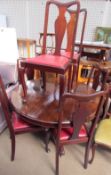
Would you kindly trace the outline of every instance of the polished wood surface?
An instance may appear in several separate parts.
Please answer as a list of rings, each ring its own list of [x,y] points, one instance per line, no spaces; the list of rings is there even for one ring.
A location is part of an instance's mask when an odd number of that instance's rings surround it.
[[[14,108],[14,110],[22,116],[22,118],[27,119],[29,119],[33,124],[38,125],[38,124],[48,126],[53,127],[57,124],[59,115],[59,93],[57,90],[55,95],[54,97],[53,91],[54,85],[50,83],[47,84],[48,89],[45,93],[41,90],[39,90],[39,86],[35,86],[34,88],[38,90],[35,90],[31,87],[33,87],[33,83],[31,84],[29,83],[30,88],[28,89],[28,93],[26,99],[25,99],[26,101],[24,103],[22,96],[22,89],[20,85],[16,90],[14,90],[11,96],[11,102]],[[86,88],[86,86],[85,86],[81,88],[77,88],[76,91],[77,95],[79,92],[81,95],[84,94],[91,94],[95,92],[96,91],[90,88]],[[64,109],[66,116],[63,121],[67,121],[68,111],[72,111],[73,104],[71,100],[67,101],[67,104]],[[94,110],[95,112],[96,107],[96,103],[98,102],[98,100],[95,102],[89,103],[86,108],[90,110],[90,111],[92,114]]]

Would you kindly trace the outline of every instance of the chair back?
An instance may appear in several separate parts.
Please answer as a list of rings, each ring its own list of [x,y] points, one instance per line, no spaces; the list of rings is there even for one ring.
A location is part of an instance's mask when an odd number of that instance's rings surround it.
[[[76,12],[76,19],[74,20],[74,24],[72,30],[71,37],[72,35],[71,46],[71,54],[70,56],[71,58],[73,54],[73,50],[74,48],[72,46],[74,46],[75,41],[76,37],[76,33],[77,29],[78,20],[80,8],[80,3],[78,1],[74,1],[65,3],[63,3],[53,0],[49,0],[48,2],[47,0],[45,14],[44,30],[43,41],[43,46],[42,53],[43,55],[46,51],[46,41],[48,30],[48,26],[50,13],[49,12],[49,8],[51,5],[55,5],[58,9],[59,14],[58,15],[55,21],[54,20],[54,25],[55,41],[55,49],[54,54],[59,55],[60,55],[62,45],[63,41],[63,40],[65,36],[67,25],[68,23],[66,19],[66,15],[69,8],[70,10],[71,6]],[[52,16],[52,13],[51,14]]]
[[[93,120],[91,127],[89,131],[90,132],[90,136],[93,134],[94,130],[95,127],[98,120],[100,116],[102,107],[103,107],[104,101],[104,97],[108,92],[107,90],[103,90],[105,91],[96,92],[92,94],[82,95],[84,94],[74,93],[76,94],[67,93],[62,96],[60,112],[59,121],[58,134],[58,138],[60,138],[61,129],[64,128],[66,123],[70,123],[70,127],[74,128],[73,129],[71,133],[71,135],[69,139],[80,139],[79,136],[80,131],[84,125],[86,129],[85,123],[88,121]],[[66,106],[68,105],[67,102],[70,101],[70,106],[68,115],[66,116],[65,116],[66,112],[65,109],[66,109],[65,104]],[[88,135],[84,141],[86,141],[88,138]],[[64,120],[64,115],[65,117],[65,119]],[[83,143],[83,140],[82,141]]]
[[[3,112],[7,123],[8,129],[9,127],[10,135],[14,134],[14,130],[12,125],[11,116],[11,112],[9,108],[10,108],[9,100],[8,99],[5,89],[1,76],[0,74],[0,101]]]
[[[67,46],[66,51],[71,52],[72,46],[73,35],[73,31],[72,29],[74,28],[72,27],[76,25],[76,20],[77,16],[76,18],[77,12],[78,11],[68,10],[68,12],[70,15],[70,19],[67,25]],[[82,49],[82,45],[84,37],[85,27],[86,25],[87,11],[86,9],[81,9],[80,12],[79,18],[81,14],[83,16],[83,20],[81,28],[80,39],[80,44],[79,48],[78,53],[81,53]],[[73,46],[75,47],[75,45]],[[73,49],[75,50],[75,48]]]

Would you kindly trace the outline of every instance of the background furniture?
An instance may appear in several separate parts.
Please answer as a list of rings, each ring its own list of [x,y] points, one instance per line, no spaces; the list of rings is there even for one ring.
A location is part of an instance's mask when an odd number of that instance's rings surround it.
[[[54,41],[55,37],[55,33],[47,33],[47,37],[48,39],[47,40],[49,41],[49,45],[47,42],[47,53],[53,53],[54,50],[53,50],[55,46],[55,42]],[[39,52],[41,55],[42,52],[43,43],[42,45],[43,42],[43,35],[45,34],[41,33],[40,32],[39,43],[38,47],[40,47],[41,51]]]
[[[36,40],[28,39],[29,38],[25,39],[23,38],[18,38],[17,41],[19,53],[19,57],[25,58],[29,58],[30,56],[30,58],[35,56],[36,54]]]
[[[32,39],[30,39],[26,38],[28,39],[20,38],[18,39],[17,40],[19,55],[18,63],[19,62],[18,64],[20,64],[20,62],[22,59],[35,57],[36,55],[36,40]],[[39,72],[34,70],[35,69],[30,69],[28,68],[25,72],[27,76],[28,81],[29,80],[33,80],[32,79],[36,78],[36,79],[40,77]]]
[[[97,64],[103,61],[107,60],[106,55],[105,53],[109,51],[110,51],[111,47],[109,44],[106,44],[94,42],[85,42],[84,40],[82,47],[83,47],[82,51],[81,56],[87,56],[87,59],[81,59],[79,68],[78,79],[79,82],[86,82],[87,80],[88,75],[88,71],[87,70],[90,70],[93,64]],[[93,52],[87,52],[83,51],[86,49],[96,49],[96,50],[95,54],[93,50]],[[86,70],[86,74],[85,76],[83,75],[82,74],[82,70]],[[78,46],[81,44],[78,42],[76,42],[76,46]],[[96,51],[99,50],[99,52]]]
[[[108,44],[103,43],[94,41],[95,42],[91,41],[93,42],[87,41],[83,41],[82,50],[82,56],[86,56],[90,58],[94,58],[98,60],[98,61],[102,59],[104,59],[102,58],[106,55],[105,54],[106,51],[111,49],[111,46]],[[84,50],[87,49],[95,49],[94,53],[93,51],[91,52],[92,51],[88,52],[89,51],[85,52]],[[80,43],[78,42],[76,42],[76,46],[80,46]],[[98,51],[100,52],[97,52]]]
[[[93,42],[85,41],[83,43],[83,47],[81,56],[85,57],[87,59],[85,60],[92,61],[97,61],[99,62],[103,60],[104,59],[110,59],[110,52],[111,48],[110,44],[111,32],[111,28],[105,27],[97,27],[95,33],[94,41]],[[83,66],[84,65],[80,65],[79,72],[79,78],[78,76],[79,81],[84,81],[82,82],[86,81],[88,72],[89,72],[92,65],[90,61],[88,66],[88,64]],[[86,77],[84,76],[83,78],[82,73],[83,72],[85,72]],[[77,46],[79,45],[79,42],[76,42]]]

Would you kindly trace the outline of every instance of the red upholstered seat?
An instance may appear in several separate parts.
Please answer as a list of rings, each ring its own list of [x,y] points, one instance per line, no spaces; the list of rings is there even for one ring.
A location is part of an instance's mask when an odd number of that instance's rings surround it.
[[[63,128],[61,131],[60,136],[60,140],[67,140],[72,136],[73,132],[73,127],[69,127],[71,128]],[[79,133],[79,137],[86,137],[87,135],[87,134],[86,130],[84,126],[83,125]],[[53,132],[56,134],[56,131]]]
[[[18,129],[22,129],[29,128],[31,126],[19,118],[15,112],[13,112],[12,116],[13,126],[13,127],[16,131]]]
[[[71,54],[70,52],[65,51],[61,51],[61,55],[66,57],[69,58],[70,58]],[[78,60],[80,56],[81,55],[77,52],[74,52],[73,55],[73,60],[78,61]]]
[[[60,67],[61,68],[66,66],[69,61],[69,59],[63,56],[52,55],[44,54],[45,55],[41,55],[34,58],[24,60],[26,61],[24,62],[29,62],[29,63],[41,65],[45,65],[53,67]]]

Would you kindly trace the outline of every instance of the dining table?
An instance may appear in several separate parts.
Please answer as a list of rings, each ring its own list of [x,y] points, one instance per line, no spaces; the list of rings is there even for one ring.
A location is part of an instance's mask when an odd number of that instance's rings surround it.
[[[48,128],[54,128],[57,126],[60,112],[59,97],[59,89],[57,90],[55,96],[53,92],[54,84],[52,83],[47,83],[47,91],[44,92],[42,89],[39,89],[39,86],[36,82],[34,85],[34,82],[29,82],[28,84],[28,88],[27,95],[25,100],[24,102],[23,94],[23,90],[21,85],[18,85],[12,92],[10,98],[10,102],[13,110],[17,112],[23,120],[24,120],[35,125],[39,125]],[[67,118],[72,110],[75,104],[73,103],[75,102],[70,99],[66,101],[66,103],[63,108],[64,114],[64,121],[67,121]],[[85,94],[91,94],[95,92],[95,90],[91,88],[86,88],[85,84],[82,88],[77,88],[74,92],[74,93]],[[90,110],[90,113],[93,114],[96,108],[98,102],[98,98],[97,100],[93,102],[93,101],[86,106],[87,109]],[[91,120],[91,114],[90,117],[88,116]]]

